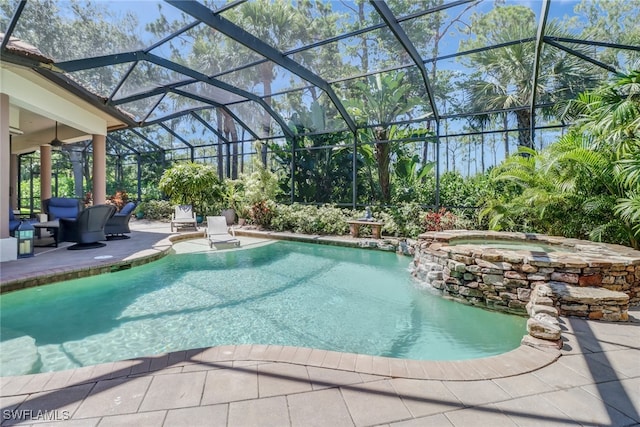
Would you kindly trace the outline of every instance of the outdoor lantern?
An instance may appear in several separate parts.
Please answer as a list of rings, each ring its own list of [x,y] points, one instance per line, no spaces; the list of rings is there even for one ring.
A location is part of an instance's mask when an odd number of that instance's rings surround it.
[[[23,258],[30,257],[34,255],[34,233],[35,229],[29,221],[22,221],[18,227],[15,232],[15,236],[18,241],[18,258]]]

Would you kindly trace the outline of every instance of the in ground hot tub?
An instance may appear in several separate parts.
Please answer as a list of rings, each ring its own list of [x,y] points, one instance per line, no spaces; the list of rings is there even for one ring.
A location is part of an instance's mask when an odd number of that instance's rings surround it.
[[[629,304],[636,305],[640,302],[640,252],[623,246],[535,234],[482,231],[455,230],[440,232],[430,232],[420,235],[415,248],[413,275],[422,282],[442,291],[447,296],[467,303],[510,312],[525,314],[533,290],[540,284],[551,288],[548,304],[556,306],[560,314],[611,320],[626,320],[626,309]],[[594,288],[625,293],[628,299],[614,301],[591,298],[578,288]],[[564,294],[568,295],[567,299],[559,298]],[[570,294],[582,295],[574,298]]]

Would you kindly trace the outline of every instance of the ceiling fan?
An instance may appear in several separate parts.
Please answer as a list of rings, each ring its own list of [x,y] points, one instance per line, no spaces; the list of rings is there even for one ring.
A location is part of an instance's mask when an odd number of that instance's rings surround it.
[[[63,143],[62,141],[58,139],[58,123],[56,120],[55,125],[55,137],[50,143],[51,146],[54,147],[60,147],[64,144]]]

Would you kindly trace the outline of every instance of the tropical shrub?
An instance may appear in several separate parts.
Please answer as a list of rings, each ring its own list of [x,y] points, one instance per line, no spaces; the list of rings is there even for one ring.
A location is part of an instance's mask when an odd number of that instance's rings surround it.
[[[182,204],[187,204],[192,205],[197,214],[207,213],[212,209],[210,207],[221,200],[221,184],[217,176],[214,166],[191,162],[175,164],[164,172],[159,183],[159,187],[170,199],[171,203],[175,205]]]
[[[349,228],[346,222],[346,218],[350,216],[351,211],[338,208],[330,205],[326,205],[318,207],[314,205],[303,205],[298,203],[290,205],[278,204],[273,218],[271,224],[271,228],[278,231],[292,231],[298,233],[308,234],[341,235],[347,233]]]
[[[488,218],[490,227],[496,229],[517,229],[521,231],[531,231],[624,244],[640,249],[640,200],[637,189],[640,185],[640,71],[634,71],[627,75],[620,74],[613,82],[592,92],[584,93],[569,105],[568,116],[576,120],[576,124],[555,143],[540,152],[522,148],[519,155],[512,156],[492,172],[493,181],[511,184],[512,195],[502,195],[488,199],[481,214]]]
[[[140,203],[136,208],[136,212],[144,212],[144,219],[155,220],[162,220],[166,221],[170,220],[172,215],[174,211],[174,208],[170,202],[165,200],[150,200],[145,202]]]

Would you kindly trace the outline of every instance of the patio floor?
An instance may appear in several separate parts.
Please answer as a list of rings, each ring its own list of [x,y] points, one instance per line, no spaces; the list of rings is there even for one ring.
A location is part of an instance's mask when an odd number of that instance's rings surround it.
[[[408,426],[529,426],[584,425],[627,426],[640,425],[640,309],[630,310],[631,321],[627,323],[609,323],[561,317],[564,346],[560,352],[547,352],[524,346],[506,354],[485,359],[455,362],[420,362],[281,346],[223,346],[158,355],[58,372],[0,378],[1,425],[134,426],[356,426],[379,425]],[[109,242],[105,248],[70,252],[63,248],[40,249],[36,257],[1,264],[2,284],[30,281],[39,276],[55,277],[83,270],[93,274],[96,268],[111,269],[135,263],[137,259],[158,256],[169,248],[169,223],[132,222],[133,239]],[[193,250],[208,249],[203,239],[192,241]],[[257,237],[241,237],[244,245],[261,243]]]

